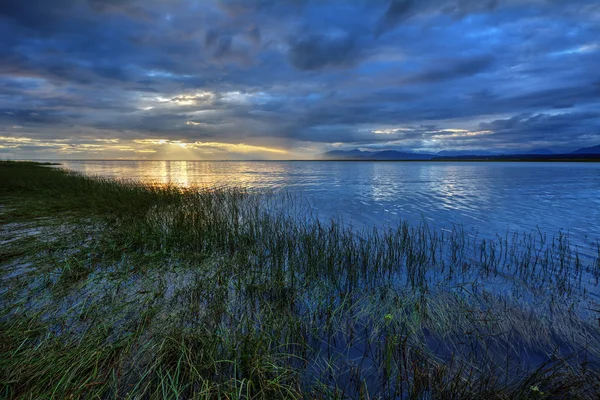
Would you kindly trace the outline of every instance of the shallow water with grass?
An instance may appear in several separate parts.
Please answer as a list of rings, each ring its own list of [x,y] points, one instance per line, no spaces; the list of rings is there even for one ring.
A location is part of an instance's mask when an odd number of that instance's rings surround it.
[[[338,218],[322,218],[305,196],[263,192],[233,185],[161,185],[94,178],[33,164],[4,162],[0,166],[0,306],[0,393],[3,398],[335,398],[478,399],[597,398],[600,394],[600,260],[593,229],[586,234],[589,252],[584,256],[567,231],[550,235],[541,229],[480,235],[460,225],[442,228],[428,220],[351,225]]]
[[[324,220],[333,217],[342,217],[345,223],[361,227],[365,225],[394,225],[403,220],[416,224],[424,221],[439,228],[452,229],[453,225],[462,225],[465,229],[478,231],[480,236],[494,237],[498,234],[531,232],[540,229],[551,236],[561,230],[569,233],[571,243],[579,246],[584,251],[588,249],[591,241],[598,238],[600,231],[597,226],[600,219],[600,163],[460,162],[257,162],[239,161],[217,162],[189,161],[62,161],[63,167],[90,175],[138,180],[145,182],[181,186],[220,187],[224,186],[289,193],[302,198],[312,206],[312,211]]]

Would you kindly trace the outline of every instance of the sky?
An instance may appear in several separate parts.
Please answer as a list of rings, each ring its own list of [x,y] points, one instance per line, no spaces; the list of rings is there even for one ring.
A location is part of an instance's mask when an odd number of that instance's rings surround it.
[[[600,144],[600,3],[596,0],[245,0],[7,0],[0,7],[0,159],[154,159],[201,160],[224,159],[309,159],[329,150],[394,150],[432,153],[445,150],[467,151],[524,152],[542,149],[564,152]]]

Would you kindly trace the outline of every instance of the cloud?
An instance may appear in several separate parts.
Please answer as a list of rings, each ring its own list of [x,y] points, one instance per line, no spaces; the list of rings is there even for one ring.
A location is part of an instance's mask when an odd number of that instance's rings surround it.
[[[456,17],[462,17],[470,13],[479,12],[489,12],[494,10],[499,4],[501,0],[390,0],[387,8],[385,12],[381,17],[376,28],[376,34],[379,35],[394,28],[399,24],[421,13],[432,12],[439,12],[452,15]]]
[[[592,101],[596,101],[600,99],[600,81],[590,82],[580,86],[571,86],[537,90],[532,92],[511,97],[506,101],[515,106],[519,105],[525,108],[537,107],[558,109],[567,108],[572,108],[578,104],[585,103]]]
[[[537,114],[521,114],[509,118],[480,123],[479,128],[493,132],[492,141],[508,145],[516,143],[544,143],[561,150],[573,150],[581,146],[576,143],[594,143],[598,141],[600,130],[600,112],[576,112],[572,113],[550,114],[543,113]],[[520,138],[526,138],[525,142]]]
[[[261,0],[239,1],[78,0],[53,2],[26,0],[0,5],[0,136],[30,137],[47,144],[59,139],[76,146],[68,150],[111,157],[112,152],[82,145],[92,138],[120,139],[127,147],[132,141],[158,137],[180,143],[227,143],[230,147],[211,146],[211,152],[234,152],[234,145],[254,146],[258,154],[271,155],[265,148],[283,149],[290,158],[296,149],[309,148],[316,153],[333,145],[385,148],[519,148],[545,143],[556,148],[579,147],[600,143],[597,120],[589,115],[600,106],[600,84],[596,70],[600,60],[600,5],[592,0],[566,2],[539,0],[476,1],[472,0],[375,0],[371,1]],[[165,152],[178,146],[162,146],[144,156],[167,157]],[[120,157],[127,151],[109,146]],[[25,154],[44,154],[31,148]],[[145,148],[132,147],[142,155]],[[488,130],[488,134],[466,134]]]
[[[410,17],[415,11],[415,5],[413,0],[391,0],[387,9],[381,18],[375,33],[380,34],[392,28],[404,20]]]
[[[484,55],[482,56],[477,56],[460,59],[437,60],[437,65],[428,70],[417,73],[404,79],[403,82],[416,84],[427,83],[433,83],[463,77],[472,76],[485,71],[491,67],[495,58],[490,55]]]
[[[536,132],[543,135],[550,135],[554,132],[567,130],[572,131],[578,130],[584,133],[589,127],[589,122],[597,121],[600,117],[600,112],[583,112],[579,113],[547,114],[522,114],[509,118],[480,123],[479,125],[481,129],[490,130],[498,134],[510,132],[516,134],[523,134],[529,132]]]
[[[290,63],[299,70],[315,70],[330,66],[338,67],[343,66],[348,67],[357,62],[361,52],[358,46],[356,38],[345,32],[337,35],[317,34],[312,34],[292,39],[290,43],[290,47],[288,55]]]
[[[56,28],[59,23],[61,17],[66,10],[70,9],[73,3],[69,0],[58,0],[51,2],[40,0],[30,0],[26,1],[13,1],[5,2],[0,8],[0,17],[6,19],[24,27],[36,31],[47,31],[52,28]]]

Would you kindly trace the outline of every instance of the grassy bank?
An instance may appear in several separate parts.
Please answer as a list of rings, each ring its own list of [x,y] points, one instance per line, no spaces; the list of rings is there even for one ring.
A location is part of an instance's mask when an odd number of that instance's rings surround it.
[[[129,398],[134,399],[275,398],[536,399],[546,398],[591,399],[600,397],[600,350],[599,257],[581,257],[563,232],[549,238],[538,232],[480,240],[457,227],[452,233],[406,223],[387,229],[350,230],[336,220],[318,221],[294,210],[294,199],[230,189],[183,189],[87,177],[32,163],[1,162],[0,171],[0,398]]]

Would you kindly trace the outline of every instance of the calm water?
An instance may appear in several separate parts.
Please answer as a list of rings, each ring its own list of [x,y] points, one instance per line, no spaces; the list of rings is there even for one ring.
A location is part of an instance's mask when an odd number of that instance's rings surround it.
[[[73,161],[63,162],[64,167],[88,174],[139,180],[158,183],[172,183],[183,186],[242,186],[257,189],[269,189],[297,194],[310,203],[319,217],[339,216],[352,225],[383,225],[403,220],[417,223],[425,220],[431,226],[448,229],[457,224],[475,230],[483,237],[517,231],[521,233],[539,229],[551,235],[563,230],[569,232],[572,242],[585,250],[600,237],[600,163],[515,163],[365,162],[263,162]]]

